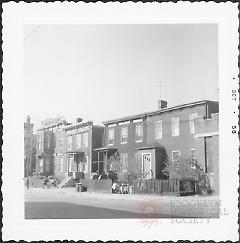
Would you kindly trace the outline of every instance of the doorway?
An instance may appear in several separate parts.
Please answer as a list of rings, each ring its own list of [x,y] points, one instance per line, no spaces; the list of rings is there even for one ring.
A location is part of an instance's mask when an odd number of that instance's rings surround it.
[[[152,174],[151,157],[151,153],[142,153],[142,174],[144,179],[152,179],[153,175]]]

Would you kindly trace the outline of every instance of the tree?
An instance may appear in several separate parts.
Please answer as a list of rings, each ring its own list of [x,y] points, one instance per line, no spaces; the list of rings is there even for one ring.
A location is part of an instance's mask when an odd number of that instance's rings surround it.
[[[66,121],[65,117],[61,115],[57,115],[54,117],[47,117],[42,123],[43,126],[48,126],[53,125],[57,123],[64,122]]]
[[[163,171],[166,177],[172,178],[174,179],[178,179],[182,181],[194,181],[200,191],[208,191],[212,188],[210,188],[210,184],[208,176],[204,171],[202,167],[198,162],[196,159],[183,159],[183,158],[178,161],[168,161],[164,170]]]

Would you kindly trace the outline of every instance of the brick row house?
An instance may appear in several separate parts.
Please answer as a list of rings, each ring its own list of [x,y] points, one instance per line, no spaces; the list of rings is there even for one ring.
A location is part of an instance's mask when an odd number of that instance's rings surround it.
[[[129,116],[103,122],[104,126],[97,126],[90,122],[83,122],[79,118],[73,125],[66,122],[38,129],[37,171],[41,174],[46,175],[54,175],[61,180],[67,177],[72,177],[77,178],[82,172],[86,178],[92,178],[93,174],[98,174],[107,173],[112,170],[112,158],[117,156],[122,174],[134,174],[145,179],[164,179],[163,169],[166,160],[176,163],[184,159],[194,158],[199,162],[209,176],[214,187],[215,191],[219,192],[218,183],[218,150],[218,118],[219,106],[218,102],[205,100],[190,103],[167,108],[167,102],[162,100],[158,104],[158,109],[154,111]]]
[[[63,122],[40,128],[37,135],[38,139],[37,160],[37,170],[38,174],[46,176],[53,175],[62,180],[68,177],[77,177],[83,172],[86,178],[90,178],[94,165],[94,161],[97,161],[97,154],[94,149],[102,146],[104,128],[100,126],[94,125],[91,121],[83,123],[81,119],[78,118],[76,123],[72,124],[65,122]]]
[[[64,140],[65,140],[64,136],[64,132],[63,128],[68,125],[70,124],[68,123],[64,121],[65,122],[60,122],[56,124],[45,126],[37,130],[37,147],[36,158],[37,156],[36,170],[37,174],[46,176],[51,175],[53,175],[56,169],[55,160],[60,161],[64,158],[65,154]],[[62,142],[58,142],[60,141],[59,137],[62,137]]]
[[[171,161],[178,161],[182,158],[196,158],[201,165],[205,168],[212,167],[213,160],[204,158],[209,155],[205,150],[212,150],[207,146],[212,147],[211,141],[206,138],[206,143],[202,142],[197,134],[208,125],[207,121],[211,119],[213,113],[218,113],[219,107],[218,102],[205,100],[167,108],[167,102],[160,100],[157,111],[149,112],[107,121],[103,122],[105,127],[104,146],[95,150],[104,156],[103,161],[98,161],[103,164],[102,168],[107,172],[110,168],[109,158],[112,154],[118,152],[120,159],[122,171],[140,174],[147,179],[162,179],[163,175],[162,170],[164,166],[164,162],[167,158]],[[214,120],[213,125],[208,129],[218,131],[217,120]],[[199,119],[196,126],[195,119]],[[218,163],[218,158],[216,158],[215,163]],[[215,146],[218,146],[216,142]]]

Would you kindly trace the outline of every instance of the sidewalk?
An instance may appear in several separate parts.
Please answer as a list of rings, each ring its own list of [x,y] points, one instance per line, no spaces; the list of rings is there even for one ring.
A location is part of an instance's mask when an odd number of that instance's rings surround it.
[[[89,205],[94,206],[105,208],[123,210],[133,212],[141,213],[147,208],[157,211],[161,211],[161,214],[172,215],[175,217],[207,217],[214,218],[218,217],[219,201],[219,196],[214,195],[212,196],[183,196],[179,197],[175,196],[148,195],[128,194],[110,194],[90,192],[77,192],[75,188],[50,188],[46,189],[42,188],[30,188],[29,193],[33,192],[34,193],[48,195],[52,197],[57,196],[57,198],[64,200],[70,200],[72,203]]]

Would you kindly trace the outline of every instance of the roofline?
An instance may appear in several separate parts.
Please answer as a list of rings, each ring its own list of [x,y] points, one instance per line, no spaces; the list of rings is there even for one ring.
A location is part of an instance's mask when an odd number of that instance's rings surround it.
[[[194,102],[184,104],[171,107],[167,108],[162,108],[164,109],[148,112],[142,113],[130,116],[128,116],[116,119],[105,121],[104,120],[103,124],[106,125],[119,122],[131,120],[141,118],[143,118],[147,116],[153,116],[161,113],[168,112],[173,110],[180,109],[192,106],[203,104],[209,102],[217,102],[219,101],[205,100],[202,100]]]
[[[80,127],[84,128],[82,127],[94,126],[92,121],[88,121],[88,122],[71,124],[67,126],[66,126],[62,129],[66,130],[64,131],[74,129]]]
[[[37,130],[37,131],[41,131],[49,128],[58,126],[59,125],[63,125],[61,124],[65,125],[69,125],[72,124],[65,121],[61,121],[63,122],[60,122],[50,125],[42,127],[38,129]]]

